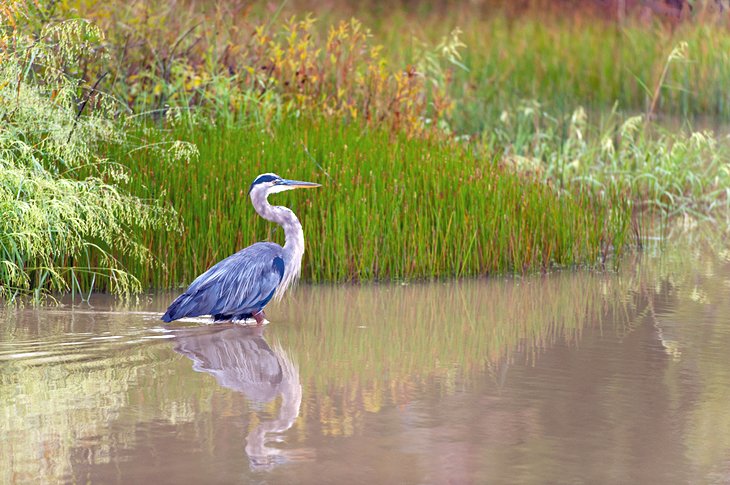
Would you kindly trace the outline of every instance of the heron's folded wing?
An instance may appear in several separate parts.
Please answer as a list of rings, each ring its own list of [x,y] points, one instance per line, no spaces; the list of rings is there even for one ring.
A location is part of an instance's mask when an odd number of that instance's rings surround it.
[[[235,254],[219,263],[222,267],[218,268],[217,285],[218,302],[211,314],[237,315],[257,311],[265,305],[272,297],[283,276],[284,270],[284,264],[281,256],[282,248],[276,244],[268,243],[257,243]]]

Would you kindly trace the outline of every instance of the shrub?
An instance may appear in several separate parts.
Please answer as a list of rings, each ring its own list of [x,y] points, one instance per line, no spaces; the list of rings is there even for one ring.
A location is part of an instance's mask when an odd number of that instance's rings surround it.
[[[32,291],[37,298],[47,290],[92,291],[98,278],[106,281],[107,288],[118,293],[127,294],[141,289],[139,281],[124,270],[118,259],[120,255],[134,260],[150,262],[150,254],[137,240],[140,229],[170,229],[177,223],[174,213],[156,201],[149,201],[127,194],[121,187],[127,177],[122,166],[103,157],[100,144],[121,144],[125,138],[120,126],[109,117],[115,103],[93,91],[80,100],[81,84],[66,73],[84,43],[99,40],[102,34],[93,26],[83,21],[69,21],[43,28],[38,39],[30,39],[13,30],[2,32],[0,39],[0,115],[3,125],[0,135],[0,297],[11,299]],[[83,106],[91,101],[97,108],[83,113]]]

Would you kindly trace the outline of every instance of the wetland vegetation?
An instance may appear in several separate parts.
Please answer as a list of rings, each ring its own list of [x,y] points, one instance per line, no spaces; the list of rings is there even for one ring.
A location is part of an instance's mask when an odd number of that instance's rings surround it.
[[[2,286],[4,297],[48,290],[88,294],[94,290],[126,292],[180,286],[218,260],[264,235],[276,240],[279,236],[255,217],[245,195],[253,176],[267,170],[322,182],[326,189],[303,200],[282,198],[302,217],[309,248],[303,276],[310,281],[397,280],[547,270],[555,267],[596,266],[642,246],[647,238],[663,237],[678,220],[686,227],[702,220],[718,225],[728,220],[728,135],[721,130],[728,113],[728,32],[723,17],[701,9],[680,23],[633,16],[618,22],[596,20],[590,13],[566,16],[530,8],[516,17],[507,9],[490,12],[463,8],[410,11],[404,6],[384,17],[343,5],[339,16],[284,3],[275,8],[243,3],[170,2],[154,7],[150,2],[25,2],[4,6],[0,48],[3,63],[0,110],[7,129],[2,132],[3,181]],[[693,117],[715,119],[720,132],[692,130]],[[683,120],[678,128],[661,124],[668,116]]]

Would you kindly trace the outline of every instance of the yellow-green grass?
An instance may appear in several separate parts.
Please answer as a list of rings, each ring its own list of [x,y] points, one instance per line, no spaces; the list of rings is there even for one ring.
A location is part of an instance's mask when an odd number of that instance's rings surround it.
[[[593,195],[585,191],[559,191],[528,176],[514,174],[457,142],[409,138],[386,131],[322,118],[290,120],[264,127],[239,125],[214,125],[182,121],[167,130],[147,129],[139,132],[137,143],[150,148],[132,151],[126,161],[133,175],[130,189],[133,193],[157,196],[163,192],[182,219],[184,230],[178,234],[151,231],[145,234],[145,244],[166,266],[162,269],[129,263],[129,269],[149,287],[173,287],[187,283],[217,261],[254,242],[267,239],[283,243],[283,231],[257,217],[248,198],[248,187],[258,173],[275,172],[285,177],[315,181],[323,185],[317,190],[271,196],[271,202],[291,207],[303,223],[307,247],[303,275],[308,281],[331,281],[422,278],[489,274],[495,272],[544,270],[556,265],[594,265],[612,250],[621,251],[629,240],[631,206],[618,194]],[[169,138],[189,140],[199,146],[200,158],[183,163],[159,160],[156,147]]]

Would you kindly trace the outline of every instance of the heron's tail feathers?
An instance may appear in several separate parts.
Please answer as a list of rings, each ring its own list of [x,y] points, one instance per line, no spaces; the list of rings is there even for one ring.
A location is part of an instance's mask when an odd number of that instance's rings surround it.
[[[196,307],[199,305],[195,298],[191,295],[184,293],[177,298],[168,308],[166,312],[162,317],[161,320],[168,323],[174,320],[189,316],[198,316],[202,313],[196,312]]]

